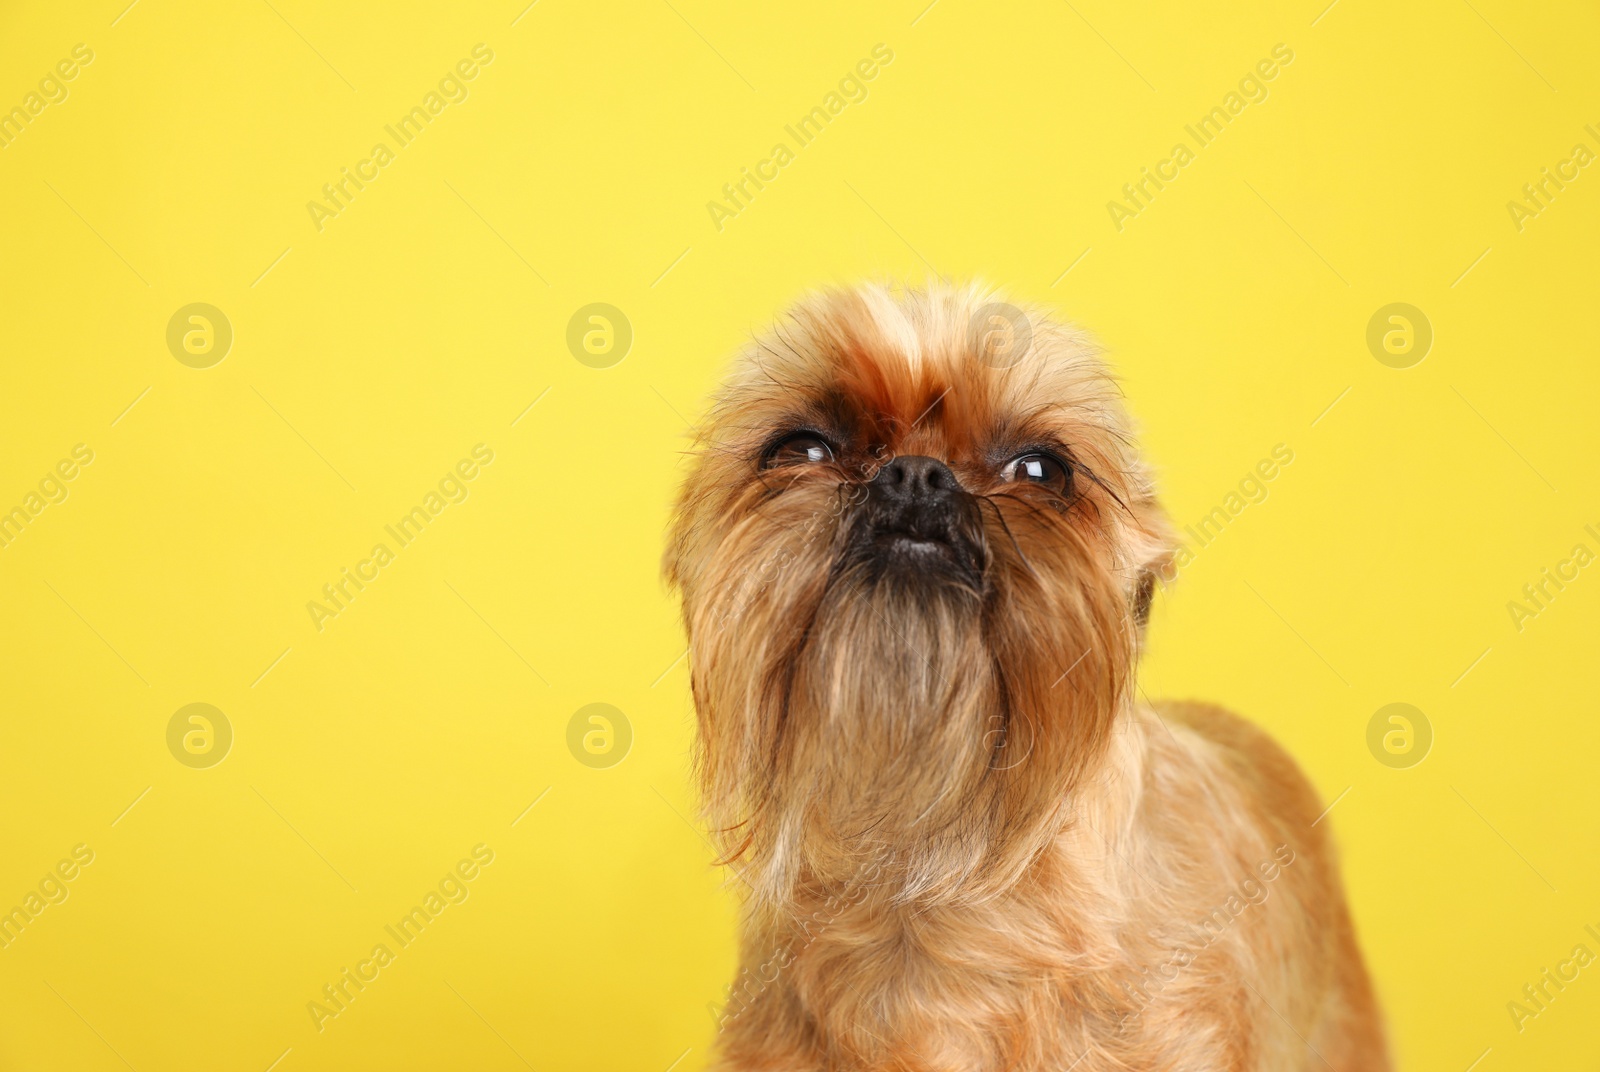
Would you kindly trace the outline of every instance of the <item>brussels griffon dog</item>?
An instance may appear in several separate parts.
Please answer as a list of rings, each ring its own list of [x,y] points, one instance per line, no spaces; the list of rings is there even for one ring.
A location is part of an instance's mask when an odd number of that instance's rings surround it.
[[[872,286],[826,293],[801,305],[742,356],[705,420],[671,529],[664,571],[681,594],[690,647],[705,814],[748,893],[742,927],[742,966],[720,1015],[720,1069],[884,1072],[1388,1069],[1380,1016],[1357,945],[1318,797],[1291,759],[1258,729],[1213,706],[1138,703],[1134,672],[1154,587],[1170,572],[1174,545],[1115,386],[1084,334],[980,290],[938,286],[908,293]]]

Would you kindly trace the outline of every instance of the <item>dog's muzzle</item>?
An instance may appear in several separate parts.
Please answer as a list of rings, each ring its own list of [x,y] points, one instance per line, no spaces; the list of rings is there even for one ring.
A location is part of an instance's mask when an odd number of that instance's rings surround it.
[[[981,579],[984,563],[981,521],[975,499],[961,485],[945,462],[926,456],[901,456],[885,464],[866,487],[867,495],[858,532],[859,551],[879,566],[957,573],[974,584]]]

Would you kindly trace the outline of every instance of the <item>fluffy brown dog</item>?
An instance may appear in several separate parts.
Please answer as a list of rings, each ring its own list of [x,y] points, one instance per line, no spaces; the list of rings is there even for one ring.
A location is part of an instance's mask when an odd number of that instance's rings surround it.
[[[1115,386],[1082,334],[972,288],[903,293],[870,286],[816,297],[744,355],[706,420],[671,533],[665,572],[681,592],[690,644],[706,815],[748,887],[740,973],[721,1017],[721,1068],[794,1072],[861,1070],[1374,1070],[1388,1068],[1378,1010],[1360,957],[1317,797],[1291,760],[1260,731],[1222,711],[1197,704],[1137,705],[1134,673],[1146,610],[1173,548]]]

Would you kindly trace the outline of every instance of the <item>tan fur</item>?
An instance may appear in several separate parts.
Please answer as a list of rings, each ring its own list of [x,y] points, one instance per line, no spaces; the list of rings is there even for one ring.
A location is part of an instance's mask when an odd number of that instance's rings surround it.
[[[721,1015],[720,1068],[775,1071],[1182,1070],[1388,1069],[1379,1014],[1358,951],[1318,800],[1292,761],[1259,730],[1217,709],[1190,703],[1145,708],[1133,700],[1143,602],[1169,567],[1172,542],[1115,386],[1082,334],[1025,309],[1031,341],[1021,361],[998,368],[977,311],[1000,299],[978,287],[919,291],[864,287],[816,296],[742,356],[705,422],[673,525],[664,569],[682,596],[691,657],[705,814],[747,889],[741,968]],[[916,454],[944,460],[979,510],[984,557],[981,585],[931,575],[908,584],[867,571],[846,554],[866,484],[889,459]],[[1072,463],[1073,485],[1065,497],[999,478],[1004,459],[1038,444],[1056,444]],[[840,447],[832,462],[762,469],[763,447],[796,428],[825,431]]]

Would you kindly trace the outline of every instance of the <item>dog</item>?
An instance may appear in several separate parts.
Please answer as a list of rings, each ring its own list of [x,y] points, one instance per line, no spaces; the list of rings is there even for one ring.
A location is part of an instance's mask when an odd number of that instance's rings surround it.
[[[706,818],[745,893],[739,973],[719,1017],[718,1069],[919,1072],[1329,1069],[1356,1072],[1389,1069],[1380,1012],[1355,938],[1320,800],[1288,755],[1253,725],[1205,703],[1139,703],[1135,672],[1153,594],[1172,573],[1175,544],[1115,384],[1086,334],[976,285],[870,286],[825,291],[803,302],[741,355],[700,428],[669,531],[663,573],[681,598],[698,726],[696,763]]]

